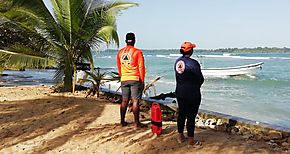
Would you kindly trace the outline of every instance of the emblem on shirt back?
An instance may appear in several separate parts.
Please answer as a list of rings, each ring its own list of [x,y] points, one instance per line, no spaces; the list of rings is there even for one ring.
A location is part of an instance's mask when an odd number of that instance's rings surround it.
[[[181,60],[177,62],[175,68],[177,72],[177,73],[182,74],[183,73],[185,69],[185,65],[184,61]]]
[[[132,57],[130,52],[123,52],[121,56],[121,64],[126,65],[126,66],[131,64],[132,60]]]

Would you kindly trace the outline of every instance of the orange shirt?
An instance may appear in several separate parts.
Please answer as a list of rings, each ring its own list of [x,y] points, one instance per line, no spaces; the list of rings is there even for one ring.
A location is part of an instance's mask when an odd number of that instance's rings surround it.
[[[118,71],[121,77],[121,81],[130,81],[128,80],[140,81],[144,83],[145,77],[145,70],[144,59],[143,54],[141,50],[128,45],[120,50],[119,51],[117,57],[117,63]]]

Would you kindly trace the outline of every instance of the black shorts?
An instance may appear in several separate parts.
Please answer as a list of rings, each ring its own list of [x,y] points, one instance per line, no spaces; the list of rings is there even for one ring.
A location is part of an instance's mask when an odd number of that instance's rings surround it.
[[[144,84],[138,81],[122,81],[121,83],[122,97],[125,98],[129,99],[131,97],[133,99],[141,99],[143,90],[144,88]]]

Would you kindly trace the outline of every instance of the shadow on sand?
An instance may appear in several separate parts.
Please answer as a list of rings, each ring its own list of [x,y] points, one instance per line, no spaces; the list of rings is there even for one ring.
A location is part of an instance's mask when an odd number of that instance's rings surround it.
[[[195,138],[202,142],[202,146],[188,146],[187,141],[180,144],[177,141],[178,134],[177,131],[177,126],[173,125],[169,125],[165,127],[162,135],[154,140],[153,140],[148,143],[143,151],[147,153],[173,153],[171,152],[178,153],[244,153],[278,153],[277,151],[273,151],[267,144],[259,142],[251,141],[247,141],[241,136],[230,134],[224,132],[220,132],[207,129],[201,129],[197,128],[195,132]],[[186,131],[185,134],[186,136]]]
[[[87,127],[91,124],[105,111],[107,101],[74,97],[51,96],[44,99],[40,99],[17,101],[10,101],[0,102],[0,149],[8,149],[14,146],[19,146],[18,149],[22,150],[23,147],[28,148],[34,153],[57,152],[59,146],[63,152],[71,152],[66,143],[69,143],[69,148],[79,146],[81,149],[77,152],[93,151],[97,153],[103,152],[112,153],[279,153],[272,149],[266,143],[247,140],[241,136],[205,129],[196,129],[195,137],[203,143],[203,147],[188,147],[186,142],[179,144],[177,142],[177,129],[175,123],[163,124],[163,134],[157,137],[152,134],[150,124],[148,128],[134,129],[133,125],[122,127],[113,123],[94,125],[94,127]]]
[[[20,143],[25,144],[29,144],[30,140],[34,140],[38,146],[33,151],[36,153],[42,153],[60,146],[64,144],[73,136],[84,130],[88,124],[92,123],[96,118],[100,116],[103,111],[105,103],[99,100],[71,97],[53,96],[42,99],[0,102],[0,149],[11,147]],[[67,128],[69,123],[71,128]],[[53,134],[53,138],[48,135]],[[43,136],[46,136],[44,141]]]

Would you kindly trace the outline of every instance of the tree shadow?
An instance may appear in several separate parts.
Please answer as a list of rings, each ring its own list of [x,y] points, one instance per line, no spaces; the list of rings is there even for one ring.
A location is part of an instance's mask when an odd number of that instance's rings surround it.
[[[40,99],[0,102],[0,149],[8,148],[21,143],[29,142],[35,140],[36,144],[41,145],[34,149],[35,153],[42,153],[60,146],[64,144],[73,136],[86,128],[87,125],[91,123],[100,116],[104,109],[106,101],[73,97],[52,96]],[[50,137],[52,133],[54,138]]]
[[[278,151],[274,151],[270,146],[263,142],[256,141],[246,140],[241,136],[207,129],[197,129],[195,133],[195,138],[202,142],[203,146],[188,146],[187,142],[179,143],[177,141],[178,134],[177,131],[177,127],[173,125],[168,125],[163,130],[162,135],[151,141],[147,143],[145,147],[137,153],[281,153]],[[185,134],[186,136],[186,131]]]

